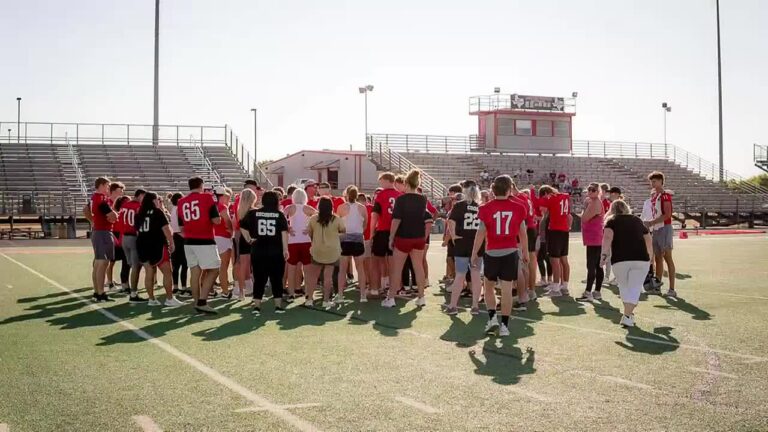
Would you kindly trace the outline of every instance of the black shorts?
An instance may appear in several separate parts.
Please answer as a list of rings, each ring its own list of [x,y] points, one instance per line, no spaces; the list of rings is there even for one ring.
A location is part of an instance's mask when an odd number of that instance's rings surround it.
[[[139,261],[143,264],[148,264],[152,266],[157,266],[165,262],[170,260],[167,246],[161,245],[158,246],[146,246],[138,248]]]
[[[552,258],[568,257],[569,248],[569,232],[565,231],[556,231],[548,230],[546,235],[547,237],[547,244],[549,255]]]
[[[537,235],[537,230],[533,228],[527,228],[528,247],[528,251],[531,252],[535,252],[536,250],[536,242],[538,234]]]
[[[347,256],[358,257],[364,254],[365,250],[364,243],[360,242],[341,242],[341,256]]]
[[[111,260],[111,262],[121,262],[125,260],[126,258],[124,251],[121,246],[119,246],[115,245],[115,252],[114,259]]]
[[[487,280],[494,281],[500,280],[503,281],[513,281],[517,279],[518,275],[518,265],[519,255],[517,251],[515,251],[507,255],[496,257],[485,254],[483,258],[484,275]]]
[[[173,263],[186,267],[187,265],[184,246],[184,240],[182,236],[178,233],[173,233],[174,247],[174,251],[171,257]]]
[[[246,239],[242,236],[237,239],[237,245],[238,257],[241,255],[250,255],[251,253],[251,244],[244,240]]]
[[[376,231],[373,238],[372,245],[372,252],[374,256],[379,257],[384,257],[392,255],[392,251],[389,247],[389,239],[390,231]]]

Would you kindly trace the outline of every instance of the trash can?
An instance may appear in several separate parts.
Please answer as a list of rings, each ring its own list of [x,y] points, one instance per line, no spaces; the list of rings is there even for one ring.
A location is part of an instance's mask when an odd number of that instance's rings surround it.
[[[67,230],[65,225],[63,224],[59,224],[57,225],[58,231],[58,238],[61,239],[66,239],[67,237]]]

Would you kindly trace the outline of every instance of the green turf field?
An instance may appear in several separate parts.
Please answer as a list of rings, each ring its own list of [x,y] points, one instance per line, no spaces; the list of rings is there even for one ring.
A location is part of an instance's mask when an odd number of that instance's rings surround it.
[[[260,319],[251,317],[247,302],[213,302],[221,314],[213,318],[193,315],[190,307],[167,309],[128,305],[122,296],[114,303],[95,306],[82,300],[89,295],[90,255],[87,243],[57,249],[54,242],[5,244],[0,253],[0,431],[399,431],[653,431],[768,430],[768,239],[764,235],[676,239],[679,301],[653,296],[643,300],[636,312],[638,327],[627,332],[618,326],[620,302],[614,290],[604,289],[604,302],[583,306],[570,299],[539,299],[538,306],[517,315],[510,325],[512,336],[502,339],[483,335],[484,315],[472,318],[466,311],[453,319],[440,312],[443,295],[436,287],[428,291],[428,306],[422,310],[399,299],[397,309],[381,309],[376,301],[363,304],[351,301],[341,309],[329,312],[292,306],[284,316],[274,316],[270,301]],[[584,276],[584,250],[578,242],[571,242],[572,293],[579,294]],[[430,259],[432,279],[437,280],[444,270],[444,252],[433,243]]]

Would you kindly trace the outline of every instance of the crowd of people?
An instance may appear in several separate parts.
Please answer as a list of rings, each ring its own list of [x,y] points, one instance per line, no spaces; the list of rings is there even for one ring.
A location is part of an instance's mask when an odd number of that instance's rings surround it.
[[[321,306],[329,310],[345,302],[344,293],[353,286],[360,303],[379,298],[383,308],[395,307],[397,299],[415,298],[416,307],[426,307],[430,282],[427,255],[434,221],[444,218],[445,227],[442,244],[446,249],[446,274],[441,280],[450,296],[442,306],[448,315],[459,314],[461,296],[471,297],[470,314],[479,315],[483,306],[488,315],[486,331],[508,336],[511,312],[526,312],[529,302],[537,301],[537,287],[545,287],[543,295],[551,297],[571,296],[569,241],[574,215],[571,209],[574,197],[555,184],[519,188],[513,176],[497,174],[485,189],[482,181],[466,180],[449,188],[445,215],[440,215],[420,189],[420,171],[414,170],[403,176],[387,172],[378,176],[379,187],[369,196],[350,184],[340,196],[333,196],[329,183],[316,183],[265,190],[255,180],[247,180],[239,194],[225,187],[210,188],[200,177],[189,178],[186,195],[180,192],[164,195],[140,189],[125,197],[123,184],[101,177],[95,180],[95,190],[83,213],[92,224],[91,238],[94,254],[92,277],[94,302],[113,301],[109,291],[123,291],[129,303],[171,307],[185,306],[190,297],[197,313],[217,314],[209,302],[214,299],[243,300],[250,296],[254,316],[261,315],[267,288],[272,292],[275,313],[282,313],[298,298],[307,308],[315,305],[315,290],[321,289]],[[675,270],[672,255],[672,196],[664,188],[664,174],[655,171],[648,176],[652,190],[640,217],[634,216],[619,188],[597,183],[588,184],[580,215],[581,234],[586,250],[586,285],[577,302],[602,301],[601,289],[605,281],[617,284],[624,307],[621,325],[634,326],[634,311],[643,290],[660,295],[664,263],[668,272],[668,296],[675,297]],[[161,274],[165,298],[162,305],[154,294]],[[121,262],[120,283],[112,282],[114,263]],[[146,298],[138,294],[142,269]]]

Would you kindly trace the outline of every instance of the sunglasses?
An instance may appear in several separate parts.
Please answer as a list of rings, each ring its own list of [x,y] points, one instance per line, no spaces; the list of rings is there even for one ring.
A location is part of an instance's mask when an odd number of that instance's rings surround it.
[[[588,192],[597,192],[597,189],[592,188],[588,188]]]

